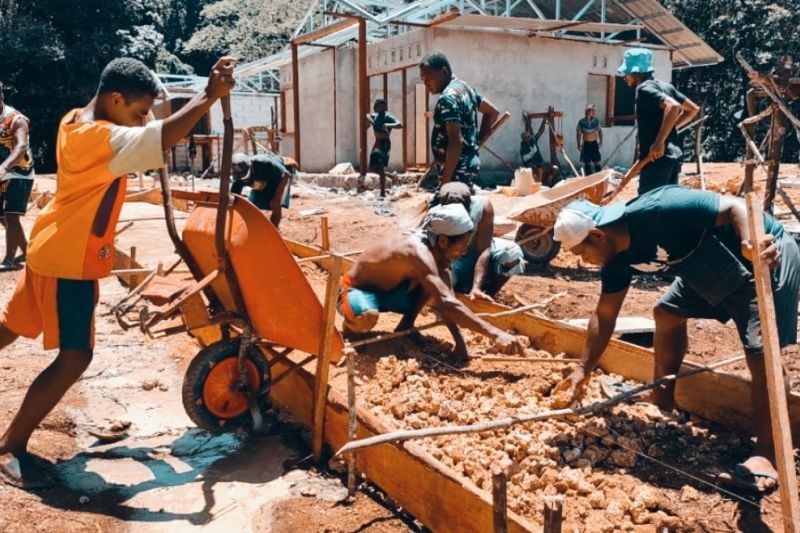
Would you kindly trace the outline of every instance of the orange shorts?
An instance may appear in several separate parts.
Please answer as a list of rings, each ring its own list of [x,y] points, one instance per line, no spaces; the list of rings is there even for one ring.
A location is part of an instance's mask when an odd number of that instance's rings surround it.
[[[74,350],[92,349],[94,338],[94,310],[98,297],[98,284],[96,280],[72,280],[43,276],[35,273],[26,267],[20,274],[14,293],[0,315],[0,323],[17,335],[33,339],[43,333],[43,343],[46,350],[58,348]]]

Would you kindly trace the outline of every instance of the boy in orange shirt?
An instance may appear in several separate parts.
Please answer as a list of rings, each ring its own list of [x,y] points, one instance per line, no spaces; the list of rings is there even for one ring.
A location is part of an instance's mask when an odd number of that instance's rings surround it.
[[[101,75],[97,94],[84,108],[72,110],[62,119],[57,140],[57,190],[54,198],[42,211],[35,222],[29,241],[26,267],[10,300],[0,315],[0,350],[21,336],[34,338],[43,333],[44,349],[60,348],[57,357],[32,383],[17,414],[0,440],[0,475],[8,484],[27,489],[48,486],[53,481],[26,450],[32,432],[88,367],[93,355],[94,310],[98,295],[98,279],[108,276],[113,266],[115,229],[126,191],[126,174],[164,166],[163,152],[185,137],[216,100],[228,94],[234,86],[232,59],[222,57],[213,68],[207,86],[179,111],[162,121],[145,122],[159,90],[151,72],[137,59],[124,58],[111,61]]]

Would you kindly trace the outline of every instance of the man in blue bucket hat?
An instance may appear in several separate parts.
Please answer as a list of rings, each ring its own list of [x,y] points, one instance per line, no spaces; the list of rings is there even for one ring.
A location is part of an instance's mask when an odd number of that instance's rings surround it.
[[[734,474],[720,474],[720,481],[758,492],[770,491],[777,483],[770,419],[760,318],[751,260],[756,252],[771,269],[780,347],[797,344],[797,310],[800,287],[800,253],[792,236],[769,213],[763,216],[767,236],[758,246],[758,253],[751,244],[746,208],[743,199],[668,184],[648,192],[627,203],[614,203],[601,207],[584,200],[572,202],[559,212],[554,229],[554,239],[586,262],[600,266],[601,294],[589,324],[580,366],[555,389],[560,398],[569,402],[579,399],[614,331],[617,318],[634,275],[665,273],[674,276],[674,280],[655,306],[654,379],[678,372],[688,348],[687,319],[714,319],[723,323],[733,321],[738,331],[752,379],[751,397],[756,443],[746,460],[736,466]],[[651,401],[666,411],[674,408],[675,381],[653,390]]]
[[[627,85],[636,92],[635,108],[638,131],[639,161],[650,157],[650,162],[642,170],[640,176],[638,194],[642,194],[648,191],[667,184],[677,184],[683,155],[677,130],[692,121],[699,111],[699,107],[672,85],[654,78],[653,58],[650,50],[644,48],[626,49],[622,63],[618,70],[618,75],[623,76]]]

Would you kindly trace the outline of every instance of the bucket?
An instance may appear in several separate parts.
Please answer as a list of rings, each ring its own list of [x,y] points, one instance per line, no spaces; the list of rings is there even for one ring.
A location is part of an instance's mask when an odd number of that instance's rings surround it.
[[[528,168],[518,168],[515,172],[514,186],[519,190],[519,194],[523,196],[531,194],[533,190],[534,181],[533,176],[532,169]]]

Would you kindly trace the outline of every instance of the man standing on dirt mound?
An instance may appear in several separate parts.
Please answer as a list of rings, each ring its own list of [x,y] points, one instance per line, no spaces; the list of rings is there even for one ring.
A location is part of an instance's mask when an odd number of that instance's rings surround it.
[[[688,348],[687,319],[692,318],[716,319],[723,323],[733,320],[737,328],[752,378],[751,390],[756,444],[750,457],[736,467],[734,477],[726,474],[719,479],[755,491],[765,491],[777,485],[777,473],[772,464],[774,453],[758,303],[751,259],[756,252],[771,269],[780,346],[785,347],[797,343],[797,311],[800,286],[800,253],[792,236],[769,214],[764,215],[767,238],[754,251],[747,222],[747,211],[742,199],[671,185],[645,193],[627,204],[615,203],[601,207],[584,200],[573,201],[558,214],[553,237],[585,261],[600,266],[601,294],[596,308],[590,319],[580,367],[554,389],[571,401],[579,399],[610,339],[633,276],[638,273],[670,272],[676,278],[654,307],[655,331],[655,379],[678,372]],[[652,392],[652,401],[663,410],[673,410],[675,382],[671,381]]]
[[[439,310],[454,340],[453,356],[461,358],[468,357],[468,349],[458,327],[464,327],[493,339],[498,350],[505,352],[522,352],[524,348],[520,340],[479,318],[454,295],[451,286],[451,263],[466,252],[473,235],[473,224],[469,215],[461,204],[435,206],[427,213],[420,230],[397,236],[390,236],[370,246],[362,252],[348,272],[343,275],[337,308],[345,320],[345,332],[364,333],[370,331],[377,323],[380,313],[388,311],[404,315],[394,331],[404,331],[413,328],[416,318],[427,303],[432,302]]]
[[[455,76],[448,60],[442,52],[431,52],[422,58],[420,65],[420,76],[428,91],[433,94],[441,94],[434,108],[434,123],[431,136],[431,148],[437,173],[441,184],[457,181],[463,182],[472,188],[480,169],[479,149],[481,140],[488,134],[499,115],[498,109],[488,100],[466,83]],[[483,116],[478,127],[478,115],[479,111]]]
[[[222,58],[214,66],[205,89],[197,94],[186,106],[163,121],[145,122],[160,89],[149,69],[137,59],[123,58],[111,61],[102,72],[96,96],[83,108],[71,110],[61,121],[57,141],[58,186],[54,199],[41,210],[31,233],[26,267],[20,276],[15,292],[0,316],[0,349],[9,345],[20,336],[35,338],[42,333],[45,350],[59,348],[58,356],[33,382],[12,422],[0,439],[0,478],[12,485],[26,489],[42,488],[52,484],[52,478],[26,450],[33,431],[87,368],[93,357],[94,310],[98,297],[98,280],[109,275],[113,266],[115,230],[126,192],[126,175],[164,166],[163,153],[185,137],[216,100],[229,94],[234,85],[232,59]]]

